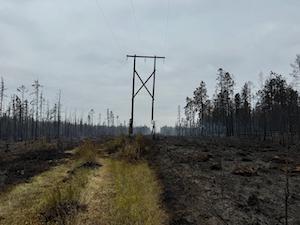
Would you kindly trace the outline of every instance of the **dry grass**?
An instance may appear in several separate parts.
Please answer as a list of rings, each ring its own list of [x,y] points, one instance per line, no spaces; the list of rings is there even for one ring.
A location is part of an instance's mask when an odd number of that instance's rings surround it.
[[[129,162],[136,162],[142,159],[142,158],[147,151],[151,146],[151,141],[142,135],[139,134],[131,138],[124,136],[120,136],[104,144],[104,148],[109,154],[113,154],[115,156],[119,159],[125,160]]]
[[[60,183],[59,186],[53,188],[46,192],[42,201],[41,206],[39,210],[41,213],[40,219],[43,224],[49,224],[70,225],[74,223],[75,217],[78,211],[83,207],[80,203],[81,194],[86,185],[88,181],[88,176],[91,172],[86,169],[75,170],[77,171],[71,178],[71,179],[64,183]]]
[[[35,177],[30,182],[17,185],[9,191],[0,195],[0,225],[19,225],[28,224],[37,225],[41,224],[72,225],[145,225],[159,225],[166,224],[167,216],[161,207],[160,200],[161,189],[155,175],[145,162],[138,161],[146,145],[142,136],[133,141],[129,141],[123,138],[116,139],[114,145],[118,147],[122,155],[122,160],[116,159],[100,159],[103,166],[99,169],[91,170],[90,168],[82,167],[87,162],[99,163],[99,156],[93,143],[89,141],[84,142],[81,146],[74,150],[74,157],[65,164],[55,167],[50,170]],[[130,163],[130,161],[134,159],[136,163]],[[88,206],[83,211],[84,205]]]
[[[39,212],[46,196],[45,193],[48,193],[49,190],[57,185],[65,176],[70,166],[72,166],[71,163],[66,163],[66,164],[56,167],[33,178],[30,182],[26,183],[20,184],[12,188],[8,191],[0,195],[0,225],[9,225],[40,224],[39,217]]]
[[[114,156],[113,159],[102,159],[101,161],[104,166],[97,172],[98,174],[92,177],[84,191],[84,198],[83,202],[89,206],[87,211],[78,213],[75,225],[83,224],[90,225],[160,225],[167,224],[167,216],[161,205],[160,199],[162,190],[154,172],[150,168],[146,162],[141,161],[143,155],[148,149],[151,144],[145,137],[139,135],[132,139],[122,136],[112,140],[104,144],[104,150]]]
[[[79,200],[81,195],[81,193],[87,183],[90,172],[86,169],[83,168],[76,171],[68,181],[62,182],[68,173],[69,167],[73,166],[69,164],[67,165],[63,165],[46,172],[34,178],[31,183],[20,184],[7,193],[3,193],[0,197],[0,222],[1,225],[15,225],[32,224],[36,225],[41,224],[58,224],[62,225],[73,224],[74,216],[81,207]]]
[[[117,152],[125,146],[128,141],[128,138],[124,135],[122,135],[118,137],[108,141],[103,145],[104,150],[110,154],[115,153]]]
[[[86,186],[82,193],[80,202],[84,205],[88,206],[86,210],[79,212],[75,220],[74,225],[108,225],[112,214],[111,211],[111,201],[113,198],[113,189],[112,185],[110,172],[108,167],[110,160],[101,159],[101,164],[103,165],[100,170],[96,170],[94,174],[89,179],[89,181]]]
[[[123,161],[112,161],[110,164],[110,169],[113,181],[114,197],[111,203],[111,207],[112,216],[109,225],[116,225],[157,225],[166,224],[167,218],[166,214],[161,207],[160,199],[161,189],[154,173],[149,167],[147,163],[143,162],[133,164]]]
[[[89,160],[95,160],[96,154],[90,143],[85,143],[76,150],[74,158],[65,164],[55,167],[48,171],[36,176],[26,183],[20,184],[1,194],[0,197],[0,224],[6,225],[41,224],[71,224],[72,218],[73,215],[80,205],[79,200],[82,191],[88,181],[88,177],[90,173],[88,169],[79,167],[82,163],[89,162]]]
[[[125,161],[121,161],[109,159],[102,159],[101,162],[104,166],[100,170],[96,171],[95,175],[90,178],[88,183],[82,194],[82,203],[88,205],[87,210],[79,212],[73,225],[96,225],[160,225],[167,224],[167,216],[161,206],[160,201],[161,188],[154,174],[147,164],[143,162],[132,164]]]
[[[97,154],[94,143],[93,142],[89,140],[85,140],[76,150],[74,156],[77,161],[81,163],[90,162],[96,162]]]
[[[82,167],[82,165],[93,165],[97,163],[97,153],[94,144],[90,140],[86,140],[82,145],[77,148],[74,155],[75,163],[75,168],[69,172],[68,176],[56,187],[50,190],[45,194],[44,201],[41,208],[41,216],[43,223],[48,224],[70,225],[75,223],[75,219],[79,209],[83,208],[80,202],[81,195],[88,182],[88,178],[92,171],[86,167]]]

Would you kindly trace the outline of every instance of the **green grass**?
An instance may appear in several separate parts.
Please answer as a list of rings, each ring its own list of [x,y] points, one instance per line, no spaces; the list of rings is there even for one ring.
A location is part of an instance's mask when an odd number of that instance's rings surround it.
[[[155,175],[146,162],[141,162],[133,164],[123,161],[118,161],[112,160],[110,164],[110,171],[112,175],[114,194],[114,196],[111,202],[111,211],[113,215],[110,221],[109,225],[157,225],[166,224],[167,217],[164,211],[161,207],[160,198],[161,192],[161,188],[157,180]]]

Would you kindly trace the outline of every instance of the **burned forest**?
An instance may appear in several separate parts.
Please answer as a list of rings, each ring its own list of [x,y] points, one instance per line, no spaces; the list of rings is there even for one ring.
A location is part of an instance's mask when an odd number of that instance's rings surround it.
[[[38,80],[35,80],[29,90],[23,84],[15,90],[17,91],[8,98],[4,81],[1,77],[0,98],[0,140],[8,142],[29,141],[41,139],[46,139],[47,141],[63,139],[79,139],[87,137],[94,137],[104,135],[119,135],[127,133],[126,121],[120,122],[118,114],[115,116],[114,112],[108,109],[102,122],[101,117],[101,112],[97,115],[94,109],[89,110],[86,117],[82,118],[84,113],[79,114],[76,110],[68,112],[66,108],[64,109],[62,105],[61,95],[61,91],[58,92],[56,101],[52,104],[47,100],[43,92],[42,87]],[[146,127],[135,127],[135,133],[149,134],[150,130]]]
[[[201,81],[199,86],[195,90],[192,97],[187,97],[184,112],[185,118],[178,117],[176,125],[176,134],[184,136],[207,136],[257,138],[262,140],[271,139],[281,141],[284,145],[294,141],[292,140],[299,140],[300,134],[300,114],[299,95],[295,83],[289,84],[284,76],[271,71],[269,75],[262,85],[262,88],[256,90],[256,93],[252,93],[253,83],[249,81],[244,84],[240,92],[235,93],[234,88],[235,82],[232,75],[220,68],[217,74],[217,83],[215,93],[211,99],[208,98],[205,82]],[[300,56],[298,55],[296,59],[296,63],[292,64],[294,69],[292,74],[294,78],[298,79],[300,68]]]
[[[191,0],[187,1],[173,0],[150,1],[144,0],[104,0],[84,1],[50,0],[36,1],[0,0],[0,225],[300,225],[300,1],[259,0],[243,1]]]

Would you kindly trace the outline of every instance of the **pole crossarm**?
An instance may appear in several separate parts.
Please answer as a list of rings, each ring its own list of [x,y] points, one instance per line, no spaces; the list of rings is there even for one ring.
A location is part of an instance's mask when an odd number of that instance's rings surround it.
[[[127,55],[127,58],[148,58],[155,59],[153,58],[160,59],[165,59],[165,57],[157,56],[148,56],[134,55]]]
[[[147,87],[146,84],[150,79],[153,75],[154,73],[154,72],[150,75],[146,81],[144,83],[143,81],[137,72],[135,72],[142,84],[142,85],[135,94],[134,97],[136,96],[143,87],[145,87],[145,88],[151,97],[152,99],[153,97],[153,96]]]

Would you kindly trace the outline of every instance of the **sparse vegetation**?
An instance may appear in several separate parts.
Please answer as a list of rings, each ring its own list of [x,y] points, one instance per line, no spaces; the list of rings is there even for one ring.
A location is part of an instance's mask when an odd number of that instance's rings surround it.
[[[135,162],[142,159],[143,155],[145,155],[151,146],[151,142],[150,139],[149,139],[144,136],[140,134],[137,135],[131,138],[125,136],[121,136],[114,139],[106,143],[105,143],[104,147],[107,152],[111,154],[114,154],[117,158],[121,159],[126,160],[129,162]]]
[[[105,151],[106,151],[110,154],[118,152],[119,150],[125,146],[128,140],[128,138],[126,136],[122,135],[121,136],[114,138],[106,142],[103,147],[104,147]]]
[[[17,225],[30,224],[34,225],[36,224],[40,224],[40,218],[39,216],[42,211],[44,205],[46,205],[46,200],[49,196],[50,191],[55,187],[63,180],[66,175],[68,170],[73,165],[72,162],[68,162],[63,165],[56,167],[41,174],[33,178],[29,182],[20,184],[13,187],[5,192],[2,192],[0,196],[0,218],[1,216],[0,225],[6,225],[10,224]]]
[[[80,162],[95,162],[96,160],[97,154],[94,143],[90,140],[86,140],[76,149],[75,154],[75,158]]]
[[[35,178],[30,183],[21,184],[1,195],[3,202],[7,204],[11,202],[10,198],[14,198],[11,207],[7,206],[1,204],[0,212],[6,215],[2,215],[5,219],[5,224],[13,224],[15,225],[24,224],[24,221],[30,224],[72,224],[72,217],[80,207],[80,203],[79,201],[81,193],[87,183],[90,170],[86,167],[82,167],[83,164],[89,162],[95,162],[96,158],[96,153],[92,146],[91,142],[87,141],[81,146],[77,150],[73,159],[64,165],[58,167],[48,171]],[[9,199],[5,197],[10,196]],[[0,224],[2,224],[1,219]]]
[[[73,156],[64,164],[56,167],[40,175],[34,177],[32,181],[18,185],[0,196],[0,224],[6,225],[9,224],[18,225],[29,224],[42,225],[46,224],[53,225],[93,224],[98,223],[102,225],[137,224],[154,225],[165,224],[167,217],[161,206],[160,197],[162,191],[158,181],[155,175],[146,162],[140,160],[143,154],[148,147],[147,140],[142,136],[138,136],[132,139],[121,137],[114,139],[100,147],[107,146],[115,149],[111,155],[113,159],[103,159],[99,163],[100,151],[92,140],[86,140],[77,148],[73,152]],[[86,211],[87,205],[91,205],[97,209],[98,216],[91,216],[92,212]],[[106,165],[103,171],[107,176],[99,175],[102,162]],[[110,190],[112,194],[103,196],[99,190],[105,191]],[[100,199],[101,203],[96,204],[95,199]],[[91,195],[89,202],[86,198]]]
[[[160,197],[162,191],[158,181],[154,173],[149,167],[147,163],[143,162],[133,164],[123,161],[111,161],[110,168],[113,180],[114,196],[113,200],[111,204],[113,214],[109,223],[111,225],[130,225],[134,224],[139,225],[159,225],[166,224],[167,218],[166,214],[162,208]]]
[[[42,223],[49,224],[58,224],[62,225],[73,224],[75,216],[78,210],[84,207],[80,205],[80,198],[82,191],[87,183],[88,179],[89,171],[86,169],[81,168],[74,173],[71,178],[66,181],[62,183],[45,193],[43,200],[42,198],[41,209],[40,207],[41,214],[40,218]]]
[[[150,149],[151,145],[151,141],[142,135],[136,135],[135,137],[129,138],[123,136],[115,139],[108,143],[108,151],[113,153],[114,159],[110,160],[109,165],[109,169],[111,173],[112,182],[112,186],[114,193],[113,199],[110,204],[110,209],[111,215],[108,224],[113,225],[129,225],[133,224],[140,225],[157,225],[166,224],[167,216],[162,207],[160,197],[162,190],[160,185],[154,173],[147,163],[143,161],[143,157]]]
[[[54,188],[48,191],[45,195],[44,201],[41,208],[41,217],[44,223],[49,224],[49,223],[65,225],[72,224],[74,223],[74,217],[77,213],[77,210],[83,207],[80,204],[80,196],[88,181],[88,177],[91,171],[89,169],[87,165],[92,165],[96,164],[97,160],[97,155],[94,144],[90,140],[86,140],[76,149],[74,157],[76,159],[75,164],[76,167],[71,171],[65,179]]]

